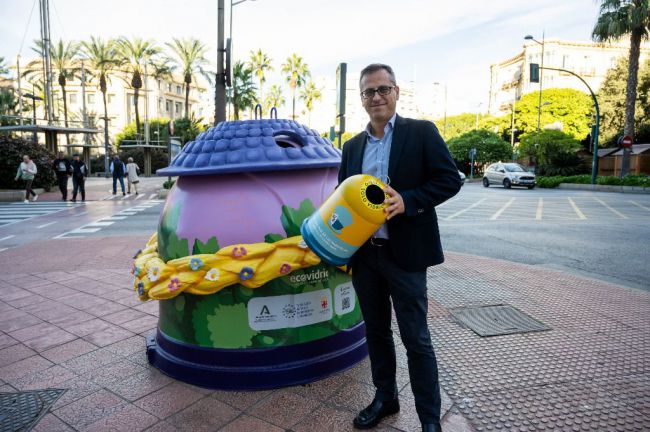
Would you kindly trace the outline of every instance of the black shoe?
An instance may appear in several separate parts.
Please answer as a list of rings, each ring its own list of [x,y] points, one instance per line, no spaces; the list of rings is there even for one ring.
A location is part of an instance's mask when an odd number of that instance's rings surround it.
[[[354,427],[358,429],[369,429],[375,427],[385,417],[399,412],[400,408],[398,399],[396,399],[385,401],[374,399],[370,405],[364,409],[354,418],[353,423]]]
[[[440,423],[422,423],[422,432],[442,432],[442,429]]]

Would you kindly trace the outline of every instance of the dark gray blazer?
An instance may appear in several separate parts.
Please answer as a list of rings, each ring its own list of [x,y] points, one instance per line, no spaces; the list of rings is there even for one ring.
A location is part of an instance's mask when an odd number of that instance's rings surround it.
[[[442,263],[444,259],[440,238],[435,207],[453,196],[460,190],[461,184],[457,169],[444,141],[433,123],[428,121],[410,119],[397,116],[395,122],[389,162],[389,170],[390,186],[402,195],[405,206],[405,213],[394,217],[388,221],[389,244],[398,265],[408,271],[421,271],[429,266]],[[339,175],[339,183],[351,176],[362,173],[363,154],[367,140],[366,132],[362,132],[351,139],[344,144]],[[349,264],[354,267],[354,255]]]

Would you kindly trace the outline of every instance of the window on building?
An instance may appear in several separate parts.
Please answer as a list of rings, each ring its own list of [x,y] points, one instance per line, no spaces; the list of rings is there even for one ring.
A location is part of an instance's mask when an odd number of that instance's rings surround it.
[[[162,108],[163,103],[163,99],[162,98],[158,98],[158,110],[161,110]]]
[[[176,94],[181,95],[182,93],[181,86],[177,85],[176,88]]]
[[[69,100],[70,104],[76,104],[77,102],[77,94],[75,93],[70,93],[69,96]]]
[[[175,114],[178,118],[179,117],[182,115],[182,104],[179,102],[175,102]]]
[[[160,90],[162,87],[162,82],[161,80],[157,80],[157,88]]]
[[[112,104],[114,99],[115,94],[108,94],[107,97],[107,102],[108,104]]]
[[[172,102],[166,99],[165,108],[166,113],[171,113],[172,107]]]
[[[95,95],[94,93],[90,93],[88,94],[87,95],[87,103],[90,104],[95,104]]]
[[[167,83],[167,90],[168,92],[172,92],[172,85],[171,83]]]

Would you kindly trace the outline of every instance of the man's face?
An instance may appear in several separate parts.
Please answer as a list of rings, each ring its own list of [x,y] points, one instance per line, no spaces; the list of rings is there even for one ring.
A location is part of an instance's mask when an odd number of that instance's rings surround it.
[[[24,157],[23,155],[23,161],[26,163],[28,163],[30,159],[29,158],[26,154]]]
[[[392,83],[390,79],[390,74],[382,69],[366,75],[361,79],[361,92],[370,89],[376,89],[383,86],[394,87],[388,95],[381,95],[376,91],[372,97],[365,99],[361,97],[362,104],[373,122],[386,123],[396,113],[396,103],[399,98],[399,88]]]

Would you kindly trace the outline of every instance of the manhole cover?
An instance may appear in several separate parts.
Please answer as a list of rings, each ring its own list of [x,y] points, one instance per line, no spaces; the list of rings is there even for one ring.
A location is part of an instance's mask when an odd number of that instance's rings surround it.
[[[5,432],[27,431],[31,429],[38,421],[50,408],[50,406],[66,391],[61,389],[49,389],[45,390],[11,393],[0,393],[0,431]]]
[[[491,336],[549,330],[549,328],[539,321],[525,314],[512,306],[504,305],[486,306],[451,309],[451,313],[455,320],[472,330],[480,336]]]

